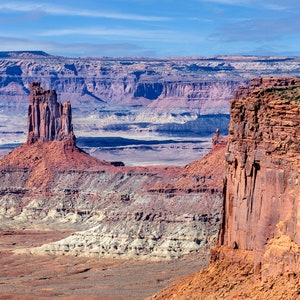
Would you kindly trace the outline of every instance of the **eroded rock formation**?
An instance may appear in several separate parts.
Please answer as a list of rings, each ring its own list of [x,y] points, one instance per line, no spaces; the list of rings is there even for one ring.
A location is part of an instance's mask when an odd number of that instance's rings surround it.
[[[240,88],[231,102],[231,121],[229,127],[229,144],[226,156],[226,165],[224,221],[220,236],[219,244],[245,250],[250,250],[254,252],[255,265],[259,266],[264,263],[263,256],[266,250],[266,244],[272,239],[279,235],[285,235],[300,246],[299,218],[300,202],[298,197],[300,190],[299,182],[300,136],[300,79],[272,79],[258,79],[252,80],[248,88]],[[299,263],[298,258],[293,258],[298,261],[296,269],[286,262],[285,270],[297,270]],[[277,229],[280,223],[280,231]],[[274,272],[278,269],[274,268]]]
[[[194,165],[183,167],[116,167],[76,151],[65,152],[61,140],[44,143],[35,143],[31,145],[24,145],[15,149],[0,161],[0,213],[2,226],[13,219],[15,226],[31,226],[36,222],[43,227],[53,229],[60,228],[78,230],[79,232],[61,241],[43,246],[38,249],[30,249],[31,253],[45,253],[90,256],[153,259],[170,259],[179,258],[187,254],[211,247],[215,243],[218,232],[222,199],[222,176],[217,176],[222,171],[222,166],[216,171],[217,177],[213,172],[208,177],[202,170],[209,168],[208,160],[196,162],[201,171],[195,170]],[[224,149],[216,154],[224,157]]]
[[[173,259],[211,247],[215,243],[219,228],[222,191],[223,164],[214,169],[210,165],[216,166],[215,161],[222,162],[219,157],[224,157],[224,146],[217,151],[206,156],[204,161],[199,161],[184,167],[126,167],[120,162],[112,164],[92,157],[75,146],[67,147],[74,139],[71,122],[71,111],[68,102],[64,107],[58,103],[55,91],[44,91],[38,83],[32,83],[31,88],[28,128],[28,142],[14,150],[0,160],[0,225],[4,227],[13,222],[15,227],[31,227],[33,223],[48,229],[56,229],[61,228],[80,231],[61,241],[44,245],[38,249],[31,249],[30,253],[43,253],[132,258],[155,259]],[[209,177],[204,170],[210,169]]]
[[[249,87],[240,87],[231,101],[231,116],[228,146],[226,153],[223,218],[217,246],[212,249],[210,267],[183,279],[156,295],[155,299],[291,299],[299,299],[300,239],[299,222],[300,202],[299,198],[300,190],[299,178],[300,174],[300,78],[267,78],[251,80]]]
[[[58,141],[65,140],[75,143],[75,137],[73,132],[71,103],[67,102],[63,105],[57,101],[57,95],[55,90],[45,90],[41,87],[39,82],[32,82],[30,85],[30,101],[28,109],[28,130],[27,143],[30,144],[41,140],[42,142],[58,140]]]

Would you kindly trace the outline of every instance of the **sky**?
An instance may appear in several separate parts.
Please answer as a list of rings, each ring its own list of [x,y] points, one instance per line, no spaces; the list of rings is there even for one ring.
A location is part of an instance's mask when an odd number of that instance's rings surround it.
[[[159,57],[190,56],[236,55],[300,56],[300,0],[294,0],[115,0],[53,0],[45,1],[25,0],[21,1],[9,0],[0,0],[0,51],[33,50],[41,50],[51,54],[72,57],[97,56],[120,57]]]

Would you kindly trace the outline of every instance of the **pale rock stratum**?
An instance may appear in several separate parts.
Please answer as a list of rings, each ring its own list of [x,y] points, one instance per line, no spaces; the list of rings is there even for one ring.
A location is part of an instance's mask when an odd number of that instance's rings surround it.
[[[32,83],[28,120],[29,127],[28,142],[16,148],[0,160],[0,207],[1,225],[4,229],[10,226],[21,228],[41,228],[55,230],[60,229],[78,231],[65,239],[36,248],[21,250],[27,253],[36,253],[67,254],[71,255],[122,258],[135,258],[159,260],[180,258],[187,254],[210,248],[216,241],[221,216],[222,184],[224,145],[207,155],[204,159],[183,167],[128,167],[97,159],[87,154],[76,146],[71,121],[71,109],[69,104],[63,106],[57,102],[55,92],[42,89],[39,83]]]

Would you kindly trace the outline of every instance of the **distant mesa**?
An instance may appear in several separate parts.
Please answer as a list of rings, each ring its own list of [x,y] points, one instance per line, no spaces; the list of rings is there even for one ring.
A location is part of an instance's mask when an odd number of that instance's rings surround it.
[[[69,101],[63,104],[59,103],[57,100],[57,95],[55,90],[45,90],[41,87],[39,82],[32,82],[30,85],[30,103],[28,109],[28,129],[27,144],[32,144],[38,141],[44,142],[51,141],[69,141],[74,147],[76,138],[73,132],[71,104]]]
[[[31,50],[27,51],[25,50],[23,51],[0,51],[0,58],[30,58],[43,57],[52,56],[47,53],[43,51],[34,50],[36,51]]]

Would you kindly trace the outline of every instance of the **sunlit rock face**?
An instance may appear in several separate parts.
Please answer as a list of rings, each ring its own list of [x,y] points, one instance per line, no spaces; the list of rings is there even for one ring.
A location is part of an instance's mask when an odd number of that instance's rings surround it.
[[[276,242],[276,237],[286,237],[281,239],[290,241],[300,246],[299,217],[299,198],[300,188],[299,181],[300,171],[299,167],[300,155],[300,79],[255,79],[251,81],[249,87],[238,89],[231,103],[231,119],[229,127],[229,141],[226,158],[224,221],[221,231],[219,244],[238,249],[253,251],[256,265],[263,264],[264,273],[271,274],[290,269],[298,269],[299,261],[295,251],[289,252],[285,246],[285,263],[275,268],[276,250],[267,243]],[[268,261],[275,266],[266,268]],[[279,254],[283,251],[277,249]],[[278,257],[278,262],[283,260]]]
[[[70,140],[75,142],[75,137],[73,131],[71,105],[70,101],[62,104],[57,101],[57,95],[55,90],[44,90],[37,81],[30,84],[30,101],[28,109],[28,131],[27,142],[30,144],[39,141],[43,142],[50,141]]]

